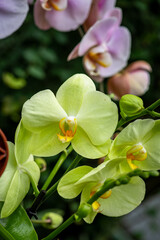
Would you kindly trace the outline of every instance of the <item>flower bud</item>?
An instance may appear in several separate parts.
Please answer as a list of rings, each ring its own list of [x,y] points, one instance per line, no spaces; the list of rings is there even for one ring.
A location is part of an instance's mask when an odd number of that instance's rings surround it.
[[[83,218],[87,217],[88,215],[92,210],[92,206],[91,205],[86,203],[82,203],[79,207],[78,210],[75,215],[75,219],[77,222],[81,220]]]
[[[150,64],[144,61],[136,61],[131,64],[126,68],[122,71],[116,74],[108,80],[107,85],[107,89],[109,94],[113,93],[114,95],[114,99],[119,100],[123,95],[128,94],[133,94],[139,96],[141,96],[147,92],[149,88],[150,80],[150,74],[149,74],[152,70]]]
[[[47,165],[46,161],[42,158],[40,158],[36,157],[35,160],[35,161],[40,169],[41,172],[44,172],[46,170],[47,166]]]
[[[50,229],[54,229],[58,227],[63,221],[63,217],[60,215],[56,213],[50,212],[49,212],[45,214],[42,218],[43,221],[48,220],[48,222],[46,221],[47,222],[42,224],[43,226],[44,227]]]
[[[143,106],[143,102],[141,98],[134,95],[129,94],[125,94],[127,95],[122,96],[119,103],[121,114],[122,118],[130,117],[140,113],[144,108]]]

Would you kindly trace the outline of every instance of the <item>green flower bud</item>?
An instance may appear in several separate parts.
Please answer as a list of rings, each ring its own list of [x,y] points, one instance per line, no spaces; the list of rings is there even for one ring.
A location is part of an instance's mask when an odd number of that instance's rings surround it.
[[[155,170],[156,171],[150,171],[150,176],[154,177],[158,177],[159,176],[159,172]]]
[[[43,223],[42,226],[49,229],[54,229],[58,227],[63,221],[63,217],[60,215],[56,213],[50,212],[46,213],[42,218],[43,222],[44,221],[46,220],[46,223]]]
[[[88,215],[92,210],[92,206],[91,205],[86,203],[82,203],[79,207],[78,210],[75,215],[75,219],[77,222],[81,220],[83,218],[87,217]]]
[[[144,108],[142,99],[139,97],[131,94],[127,94],[123,96],[122,96],[119,103],[121,114],[122,118],[130,117],[140,113]]]
[[[36,157],[35,160],[35,161],[39,167],[41,172],[44,172],[46,170],[47,166],[47,165],[46,161],[42,158],[40,158]]]

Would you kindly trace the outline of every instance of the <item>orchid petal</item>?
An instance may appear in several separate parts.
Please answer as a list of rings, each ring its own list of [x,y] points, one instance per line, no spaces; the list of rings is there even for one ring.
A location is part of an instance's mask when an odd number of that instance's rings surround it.
[[[84,183],[80,184],[77,187],[75,184],[77,181],[85,175],[92,170],[92,167],[86,166],[80,166],[82,167],[77,167],[77,168],[72,170],[62,177],[59,183],[57,188],[59,195],[63,197],[64,198],[70,199],[74,198],[79,195],[82,190],[84,186]]]
[[[147,157],[144,161],[140,162],[136,161],[136,165],[141,169],[146,170],[159,170],[160,168],[160,147],[158,143],[160,138],[160,120],[156,120],[155,123],[154,127],[146,134],[144,143],[142,143],[145,148],[147,152]]]
[[[84,98],[85,94],[91,91],[96,91],[95,86],[91,79],[87,76],[83,74],[75,74],[66,81],[59,89],[56,95],[57,100],[69,116],[76,116],[80,108]]]
[[[141,120],[139,119],[131,123],[125,128],[120,132],[113,142],[110,150],[109,157],[111,159],[121,156],[126,156],[126,152],[128,149],[128,147],[130,147],[136,144],[145,142],[147,138],[146,137],[148,132],[151,131],[154,126],[154,120],[150,119]]]
[[[143,71],[139,70],[139,71],[132,72],[129,77],[130,92],[131,94],[140,96],[144,94],[144,93],[148,91],[150,82],[150,75],[147,71]]]
[[[17,164],[14,153],[14,144],[10,142],[8,142],[9,152],[9,157],[7,166],[3,174],[0,179],[0,186],[1,192],[0,197],[0,201],[4,201],[6,197],[7,191],[10,185],[10,183],[14,175],[17,168]]]
[[[66,117],[66,113],[65,112],[59,104],[56,99],[53,93],[49,90],[44,90],[34,95],[31,99],[26,102],[25,103],[22,110],[22,120],[25,127],[26,128],[31,131],[35,132],[39,132],[43,130],[45,128],[50,125],[50,129],[55,122],[58,123],[62,118]]]
[[[77,116],[78,125],[83,129],[88,136],[91,141],[94,145],[101,145],[105,143],[112,135],[116,127],[118,119],[118,115],[117,108],[116,104],[112,102],[108,96],[100,92],[96,91],[92,92],[89,92],[85,97],[84,95],[84,100]]]
[[[40,0],[37,0],[34,5],[34,19],[35,23],[40,29],[44,30],[48,30],[50,27],[50,26],[45,17],[45,13],[46,13],[44,9],[42,8]]]
[[[54,10],[46,12],[46,19],[50,25],[51,26],[56,29],[60,31],[68,31],[75,30],[80,25],[84,22],[88,15],[89,10],[91,5],[91,0],[68,0],[68,5],[66,9],[62,11],[58,11]]]
[[[119,186],[113,188],[110,197],[106,199],[99,198],[98,201],[100,205],[99,211],[104,215],[109,216],[116,217],[124,215],[130,212],[136,208],[141,203],[144,198],[145,194],[145,184],[143,180],[141,178],[137,177],[132,177],[132,178],[128,184]]]
[[[110,32],[116,25],[116,19],[114,18],[108,18],[110,19],[106,19],[99,21],[97,21],[88,31],[84,36],[81,42],[80,41],[79,50],[79,56],[83,56],[90,48],[94,46],[99,45],[105,41]]]
[[[28,11],[28,1],[26,0],[19,0],[15,1],[11,0],[1,0],[0,3],[0,13],[1,11],[0,18],[0,39],[4,38],[10,35],[14,32],[21,26],[25,19]]]
[[[107,11],[105,15],[104,14],[103,19],[106,19],[110,17],[115,17],[117,20],[117,26],[118,26],[121,24],[122,20],[122,10],[119,8],[114,8],[114,9]]]
[[[88,136],[84,131],[82,128],[78,127],[77,130],[77,131],[72,141],[72,145],[74,150],[80,155],[87,158],[93,159],[102,157],[106,155],[107,155],[109,147],[110,147],[110,139],[106,141],[103,145],[93,145],[93,144],[90,140]]]

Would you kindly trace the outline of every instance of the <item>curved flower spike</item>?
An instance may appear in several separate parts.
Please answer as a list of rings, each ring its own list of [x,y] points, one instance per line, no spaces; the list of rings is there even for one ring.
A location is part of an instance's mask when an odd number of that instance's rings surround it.
[[[37,0],[34,6],[34,17],[36,25],[41,29],[44,30],[51,28],[51,27],[57,29],[55,30],[64,31],[69,31],[77,29],[80,25],[84,22],[88,15],[92,1],[90,0],[58,0],[60,1],[54,0]]]
[[[53,93],[49,90],[42,91],[36,94],[24,104],[22,112],[22,121],[24,128],[26,128],[31,135],[32,136],[27,138],[30,140],[31,153],[37,156],[48,156],[55,155],[64,150],[71,143],[75,151],[82,156],[89,158],[96,158],[104,156],[107,154],[110,143],[110,139],[116,127],[118,119],[117,107],[110,99],[108,96],[100,92],[96,91],[94,83],[90,78],[83,74],[76,74],[67,80],[59,89],[55,97]]]
[[[0,176],[2,175],[6,167],[7,166],[9,153],[8,148],[7,140],[4,134],[0,128]]]
[[[29,190],[29,189],[31,178],[34,183],[37,184],[40,176],[40,172],[38,167],[36,163],[35,163],[32,154],[23,164],[19,164],[17,157],[15,153],[14,144],[10,142],[8,142],[9,150],[9,158],[7,166],[1,178],[0,179],[0,201],[4,202],[1,212],[1,218],[3,218],[9,216],[19,205]]]
[[[160,170],[160,147],[158,143],[160,140],[160,120],[155,121],[151,119],[144,120],[137,120],[130,124],[120,132],[113,142],[110,149],[109,158],[112,159],[119,157],[125,159],[120,165],[120,169],[129,171],[138,167],[143,170]]]
[[[28,11],[28,0],[1,0],[0,3],[0,39],[4,38],[10,35],[14,32],[21,26],[25,19]]]
[[[121,72],[112,77],[108,80],[107,87],[108,93],[114,93],[115,95],[115,99],[120,99],[123,95],[127,94],[131,94],[135,95],[140,96],[146,93],[147,90],[148,92],[150,81],[150,74],[149,74],[152,70],[150,65],[147,62],[143,61],[136,61],[131,64],[125,69]]]
[[[99,20],[104,19],[111,17],[116,17],[118,21],[117,22],[117,23],[119,26],[122,20],[122,12],[120,8],[114,8],[116,0],[108,0],[110,1],[104,0],[94,0],[92,3],[89,14],[87,19],[83,25],[85,32],[87,32],[87,30]]]
[[[60,181],[57,189],[59,194],[63,197],[70,199],[78,196],[80,192],[82,192],[81,197],[81,203],[88,201],[103,184],[107,179],[115,179],[119,174],[116,167],[124,159],[113,159],[115,160],[105,162],[101,164],[97,167],[93,169],[92,167],[86,166],[79,167],[71,171],[64,176]],[[142,179],[138,177],[133,177],[129,183],[125,185],[118,186],[111,189],[104,194],[96,201],[92,205],[92,211],[84,220],[88,223],[92,223],[97,213],[102,213],[103,215],[115,217],[121,216],[130,212],[134,209],[140,204],[144,197],[145,193],[145,185]]]
[[[69,60],[73,59],[79,56],[83,56],[83,61],[84,67],[86,71],[90,76],[95,77],[107,77],[111,76],[119,71],[126,66],[128,58],[129,58],[131,41],[130,34],[127,28],[123,27],[118,27],[117,20],[114,16],[110,18],[104,19],[96,22],[88,31],[84,36],[80,43],[75,47],[68,57],[68,61]]]

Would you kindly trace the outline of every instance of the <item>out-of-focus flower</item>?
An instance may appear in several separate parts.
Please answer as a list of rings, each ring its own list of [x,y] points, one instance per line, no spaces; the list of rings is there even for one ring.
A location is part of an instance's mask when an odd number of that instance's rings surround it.
[[[149,74],[152,70],[150,64],[144,61],[136,61],[131,64],[125,69],[121,72],[112,77],[108,80],[107,87],[108,93],[114,93],[115,95],[115,99],[120,99],[123,95],[127,94],[131,94],[139,96],[143,95],[149,88],[150,80],[150,74]]]
[[[83,56],[83,63],[86,71],[90,76],[97,77],[107,77],[111,76],[119,71],[126,66],[129,57],[130,51],[130,46],[131,42],[130,33],[127,28],[123,27],[119,27],[117,23],[117,18],[110,18],[98,21],[92,26],[84,36],[80,43],[76,46],[70,54],[68,60],[74,59],[79,56]]]
[[[67,80],[59,89],[55,97],[53,93],[49,90],[42,91],[36,94],[24,104],[22,112],[22,123],[29,133],[24,134],[23,138],[18,142],[24,142],[24,138],[27,138],[27,134],[28,134],[28,140],[30,148],[30,152],[34,155],[39,156],[50,156],[55,155],[67,148],[70,143],[72,144],[74,150],[79,154],[85,157],[92,159],[105,156],[108,152],[110,144],[110,138],[116,128],[118,117],[116,104],[112,102],[108,96],[102,93],[97,91],[93,82],[90,78],[83,74],[76,74]],[[21,128],[21,133],[25,131]]]
[[[120,8],[114,8],[116,0],[94,0],[92,3],[90,11],[87,19],[83,25],[85,31],[86,31],[95,23],[99,20],[104,19],[111,17],[116,17],[118,21],[116,22],[120,25],[122,18],[122,12]]]
[[[8,148],[7,140],[4,134],[0,128],[0,176],[2,175],[6,167],[7,166],[9,153]]]
[[[32,2],[29,0],[0,0],[0,39],[2,39],[10,35],[14,32],[21,26],[25,19],[29,8],[28,5],[28,4]]]
[[[35,4],[34,11],[34,16],[35,22],[38,27],[43,30],[46,30],[52,27],[60,31],[69,31],[77,29],[79,25],[83,24],[83,23],[87,17],[89,12],[92,0],[58,0],[60,1],[54,0],[37,0]]]

